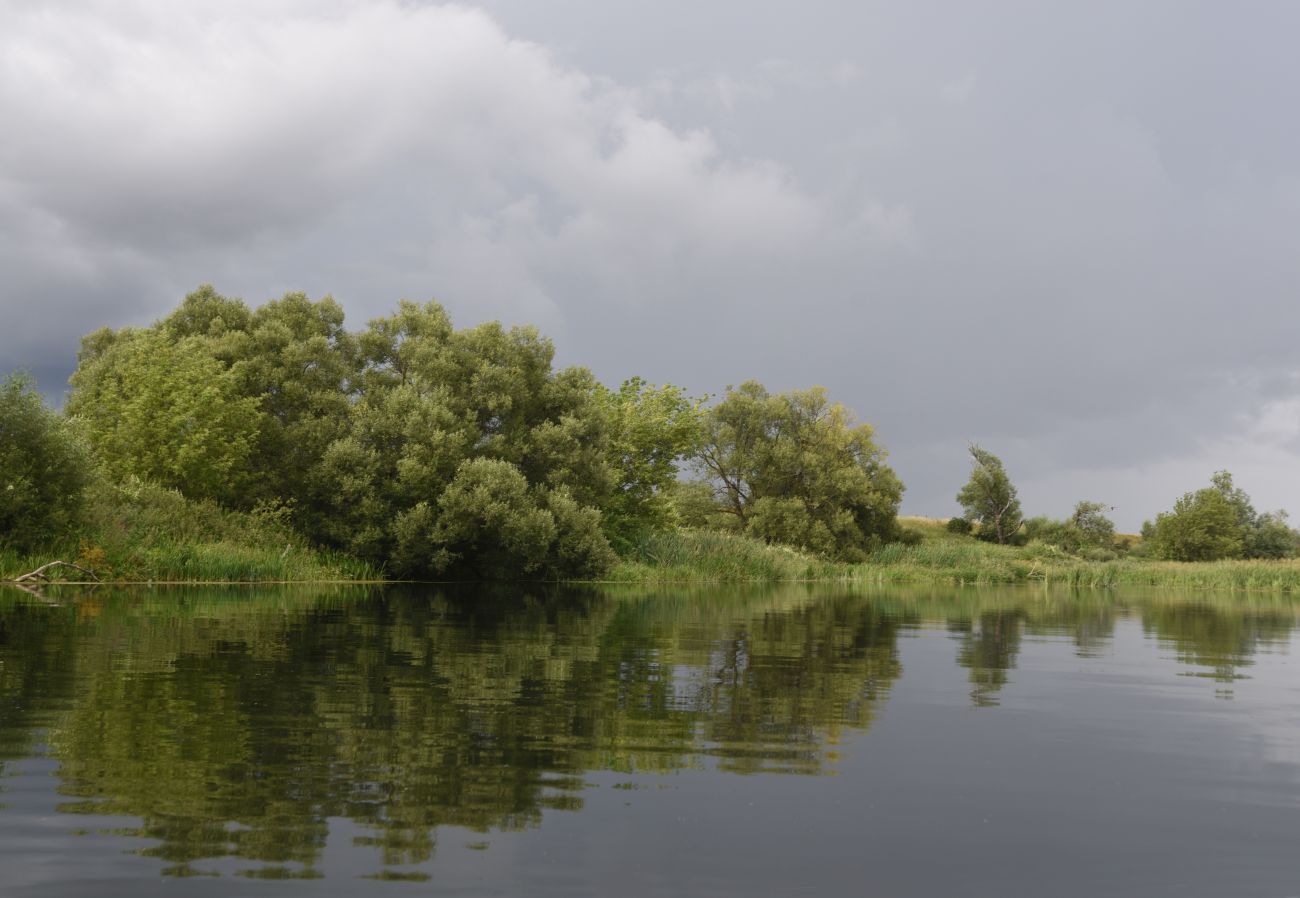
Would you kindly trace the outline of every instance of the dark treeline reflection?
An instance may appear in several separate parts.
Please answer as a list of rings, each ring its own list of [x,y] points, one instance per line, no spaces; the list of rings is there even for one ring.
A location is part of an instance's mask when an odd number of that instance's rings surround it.
[[[1027,636],[1068,637],[1082,656],[1101,650],[1127,607],[1103,597],[1049,599],[1029,593],[855,595],[785,586],[766,590],[608,594],[592,590],[526,595],[438,590],[365,592],[99,592],[48,603],[0,593],[0,762],[26,756],[41,742],[57,762],[63,812],[137,817],[150,854],[178,875],[208,871],[214,858],[237,857],[246,876],[315,876],[334,817],[353,820],[385,867],[423,862],[433,856],[438,826],[514,830],[537,825],[546,809],[579,809],[588,771],[665,772],[704,764],[735,772],[820,773],[842,731],[868,729],[900,675],[899,631],[934,623],[951,631],[976,705],[996,704]],[[1289,604],[1256,608],[1152,602],[1140,608],[1145,628],[1174,649],[1177,658],[1222,679],[1233,679],[1261,644],[1287,639],[1297,620]]]

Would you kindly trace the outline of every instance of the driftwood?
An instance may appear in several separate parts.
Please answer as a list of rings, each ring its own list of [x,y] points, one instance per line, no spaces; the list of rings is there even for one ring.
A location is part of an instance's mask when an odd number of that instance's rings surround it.
[[[65,567],[72,568],[85,574],[95,581],[99,579],[94,571],[66,561],[57,560],[45,564],[33,571],[18,577],[13,582],[17,584],[50,582],[47,572],[54,568]]]

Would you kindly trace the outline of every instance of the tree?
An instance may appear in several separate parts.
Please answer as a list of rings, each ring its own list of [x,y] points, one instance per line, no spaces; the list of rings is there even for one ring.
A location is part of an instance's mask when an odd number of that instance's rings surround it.
[[[595,378],[584,368],[552,369],[553,347],[532,328],[504,328],[496,322],[457,332],[440,305],[403,302],[395,315],[372,321],[358,340],[361,362],[356,378],[356,401],[348,406],[345,433],[329,445],[307,478],[315,537],[413,577],[451,572],[490,577],[559,577],[601,573],[613,560],[600,529],[600,508],[608,500],[614,480],[607,455],[609,423]]]
[[[22,375],[12,375],[0,383],[0,544],[20,550],[29,550],[69,532],[78,522],[92,465],[89,453],[70,422],[45,407],[30,378]]]
[[[1143,525],[1143,536],[1151,542],[1153,553],[1162,558],[1187,561],[1237,557],[1256,558],[1285,558],[1294,556],[1300,537],[1288,524],[1286,512],[1258,514],[1247,493],[1234,485],[1231,472],[1220,470],[1211,477],[1211,486],[1183,496],[1171,512],[1158,515],[1154,525]]]
[[[1295,556],[1300,545],[1300,534],[1287,523],[1289,517],[1285,511],[1278,511],[1259,515],[1254,526],[1246,537],[1244,548],[1245,557],[1252,558],[1272,559],[1291,558]]]
[[[1115,524],[1103,513],[1107,508],[1104,503],[1082,500],[1077,503],[1070,522],[1078,533],[1082,545],[1101,548],[1109,548],[1114,544]]]
[[[970,479],[957,495],[956,500],[965,510],[967,519],[980,523],[982,533],[990,534],[999,544],[1005,544],[1023,523],[1021,506],[1017,498],[1016,491],[998,457],[972,443],[969,449],[973,464]]]
[[[205,351],[200,338],[190,337],[175,341],[156,329],[93,333],[84,343],[78,368],[70,380],[72,387],[66,412],[84,422],[90,444],[107,472],[119,478],[131,475],[182,491],[187,496],[239,504],[252,476],[249,460],[261,423],[258,397],[242,396],[236,375]]]
[[[773,395],[753,380],[733,389],[707,414],[698,462],[714,490],[718,510],[731,519],[732,527],[771,542],[781,542],[841,560],[863,560],[871,548],[895,536],[903,485],[885,462],[886,453],[874,441],[874,430],[868,425],[856,425],[843,405],[829,403],[824,387]]]
[[[1187,493],[1176,501],[1172,511],[1158,515],[1151,533],[1153,554],[1161,558],[1180,561],[1202,561],[1240,557],[1243,547],[1243,535],[1238,515],[1240,509],[1218,487],[1208,487],[1192,493]]]
[[[625,543],[646,530],[670,528],[674,523],[674,509],[669,493],[676,481],[679,460],[694,453],[699,447],[703,414],[698,403],[688,399],[680,388],[670,385],[655,386],[636,377],[624,382],[616,392],[600,387],[598,393],[609,421],[607,458],[616,484],[603,509],[603,523],[606,534],[617,543]]]

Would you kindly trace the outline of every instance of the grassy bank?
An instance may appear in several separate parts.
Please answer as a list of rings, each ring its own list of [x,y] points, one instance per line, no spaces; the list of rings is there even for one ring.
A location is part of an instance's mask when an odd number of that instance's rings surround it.
[[[852,579],[855,575],[855,568],[806,555],[788,547],[769,545],[753,538],[716,531],[687,530],[649,534],[628,551],[608,575],[609,581],[627,583],[648,583],[689,581],[730,582]]]
[[[983,543],[971,537],[945,533],[940,520],[904,519],[904,526],[921,534],[921,542],[914,545],[891,544],[878,549],[865,564],[838,564],[734,534],[693,531],[652,535],[633,548],[610,573],[609,580],[622,583],[799,581],[820,580],[875,584],[987,585],[1025,583],[1091,588],[1133,586],[1225,591],[1264,590],[1300,593],[1300,560],[1185,563],[1132,558],[1096,562],[1071,556],[1052,546],[1036,543],[1018,547]]]
[[[628,550],[603,580],[620,584],[830,582],[884,585],[992,585],[1025,583],[1097,589],[1133,586],[1188,590],[1300,592],[1300,560],[1179,563],[1129,557],[1106,561],[1084,560],[1038,542],[1018,547],[988,544],[967,536],[947,533],[940,519],[905,518],[902,525],[921,536],[917,545],[890,544],[877,550],[865,564],[842,564],[730,533],[694,530],[650,534]],[[173,490],[137,483],[124,486],[97,485],[88,503],[88,520],[77,537],[26,554],[0,548],[0,581],[9,580],[54,559],[73,561],[97,572],[102,580],[116,582],[218,583],[368,581],[382,579],[382,573],[349,556],[315,549],[294,533],[280,514],[231,512],[212,503],[188,500]]]
[[[367,565],[350,557],[311,548],[285,524],[282,515],[230,512],[210,502],[188,500],[175,491],[136,482],[125,486],[97,485],[88,498],[86,521],[79,533],[62,542],[25,553],[0,548],[0,580],[10,580],[55,559],[75,562],[96,572],[101,580],[121,582],[246,582],[374,580],[380,575]]]

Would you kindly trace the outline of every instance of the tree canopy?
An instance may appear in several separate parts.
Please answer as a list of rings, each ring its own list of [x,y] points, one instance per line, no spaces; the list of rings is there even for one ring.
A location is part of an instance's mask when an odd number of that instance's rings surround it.
[[[615,392],[604,388],[585,367],[554,368],[552,344],[531,327],[507,328],[494,322],[458,331],[441,305],[406,302],[355,334],[345,329],[342,308],[329,296],[316,302],[297,292],[253,309],[206,286],[190,294],[174,312],[149,328],[98,331],[85,338],[67,410],[85,425],[92,447],[112,478],[133,476],[236,507],[279,505],[309,537],[411,577],[487,571],[552,577],[596,574],[610,564],[609,537],[625,539],[642,528],[672,525],[671,507],[664,495],[676,478],[678,460],[697,446],[700,412],[679,388],[632,379]]]
[[[871,549],[897,534],[897,512],[903,490],[902,483],[885,463],[886,452],[875,443],[871,426],[855,423],[843,405],[830,403],[823,387],[772,395],[759,383],[752,381],[730,390],[706,416],[698,463],[714,491],[716,507],[733,528],[772,542],[780,542],[843,560],[863,560]]]
[[[1153,554],[1161,558],[1183,561],[1201,561],[1225,558],[1282,558],[1295,556],[1300,535],[1287,525],[1285,512],[1259,514],[1255,509],[1248,495],[1234,484],[1230,472],[1220,470],[1211,477],[1211,486],[1185,494],[1176,501],[1172,511],[1158,515],[1153,525],[1144,528],[1150,537]]]

